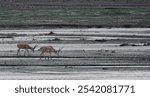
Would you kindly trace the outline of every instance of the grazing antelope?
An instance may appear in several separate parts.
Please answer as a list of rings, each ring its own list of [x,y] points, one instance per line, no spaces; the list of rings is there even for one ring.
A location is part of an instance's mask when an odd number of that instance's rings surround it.
[[[34,54],[34,52],[35,48],[39,45],[34,45],[36,46],[32,47],[27,43],[18,43],[17,46],[18,47],[17,56],[19,54],[20,56],[20,50],[22,49],[26,50],[24,52],[24,57],[27,51],[28,55],[30,55],[28,49],[32,50]]]
[[[51,58],[52,58],[51,55],[51,53],[54,53],[59,56],[59,52],[63,49],[63,47],[58,50],[54,49],[53,46],[43,46],[39,49],[37,50],[41,52],[40,56],[44,55],[44,53],[49,53]],[[41,60],[41,57],[40,58]],[[48,58],[49,60],[49,57]]]

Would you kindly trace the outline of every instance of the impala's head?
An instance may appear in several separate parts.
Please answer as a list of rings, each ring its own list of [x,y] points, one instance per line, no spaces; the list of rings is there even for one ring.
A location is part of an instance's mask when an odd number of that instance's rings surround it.
[[[37,51],[41,51],[40,47]]]
[[[55,52],[57,56],[58,55],[59,57],[59,54],[62,50],[64,47],[60,48],[58,48],[60,49]]]
[[[35,46],[30,49],[33,51],[34,54],[35,48],[39,45],[35,45]]]

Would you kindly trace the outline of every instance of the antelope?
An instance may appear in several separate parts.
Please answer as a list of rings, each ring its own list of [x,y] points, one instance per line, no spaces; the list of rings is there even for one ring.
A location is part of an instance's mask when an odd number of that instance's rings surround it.
[[[36,45],[33,47],[31,46],[27,43],[18,43],[17,46],[18,47],[17,56],[19,54],[20,56],[20,51],[21,49],[25,50],[24,53],[24,57],[27,51],[28,55],[30,55],[28,50],[29,48],[32,52],[33,50],[33,54],[35,49],[38,45]]]
[[[59,52],[63,49],[63,47],[58,50],[54,49],[53,46],[43,46],[41,47],[37,50],[41,52],[40,56],[42,56],[43,55],[44,57],[44,53],[49,53],[52,60],[51,53],[55,53],[58,57],[59,56]],[[41,57],[40,58],[41,60]],[[49,60],[49,57],[48,58]]]

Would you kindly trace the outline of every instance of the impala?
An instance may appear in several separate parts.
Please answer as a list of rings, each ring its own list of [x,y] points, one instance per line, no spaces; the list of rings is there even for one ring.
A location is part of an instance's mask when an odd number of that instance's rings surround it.
[[[18,47],[17,56],[19,54],[20,56],[20,51],[21,49],[25,50],[24,53],[24,57],[27,51],[28,55],[30,55],[28,50],[29,48],[32,52],[33,50],[33,54],[35,49],[38,45],[36,45],[33,47],[31,46],[27,43],[18,43],[17,46]]]
[[[44,55],[44,53],[49,53],[51,58],[52,58],[51,55],[51,53],[54,53],[59,56],[59,52],[63,49],[63,47],[58,50],[54,49],[53,46],[41,46],[43,47],[39,47],[41,48],[37,50],[41,52],[40,56]],[[41,60],[41,57],[40,58]],[[49,60],[49,57],[48,58]]]

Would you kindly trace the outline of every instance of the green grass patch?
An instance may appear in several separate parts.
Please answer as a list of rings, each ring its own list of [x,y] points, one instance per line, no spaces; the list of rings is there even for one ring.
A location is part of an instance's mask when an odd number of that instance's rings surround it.
[[[119,25],[119,22],[123,23],[128,19],[127,21],[131,21],[129,20],[132,19],[132,23],[135,24],[133,23],[137,24],[143,20],[141,19],[148,19],[149,21],[150,13],[150,9],[148,8],[132,8],[118,9],[120,8],[112,9],[94,8],[83,8],[79,9],[54,9],[36,10],[0,10],[0,25],[5,25],[10,24],[8,25],[13,25],[20,24],[18,25],[35,24],[42,24],[40,23],[51,24],[64,23],[75,24],[73,23],[82,24],[97,25],[101,25],[107,23],[109,23],[109,21],[116,23],[116,21]],[[135,22],[133,17],[131,19],[131,16],[134,16],[135,18]],[[122,19],[120,18],[121,16],[122,18]],[[122,23],[121,25],[123,25]],[[140,20],[137,20],[138,19]],[[112,24],[113,26],[113,23]]]

